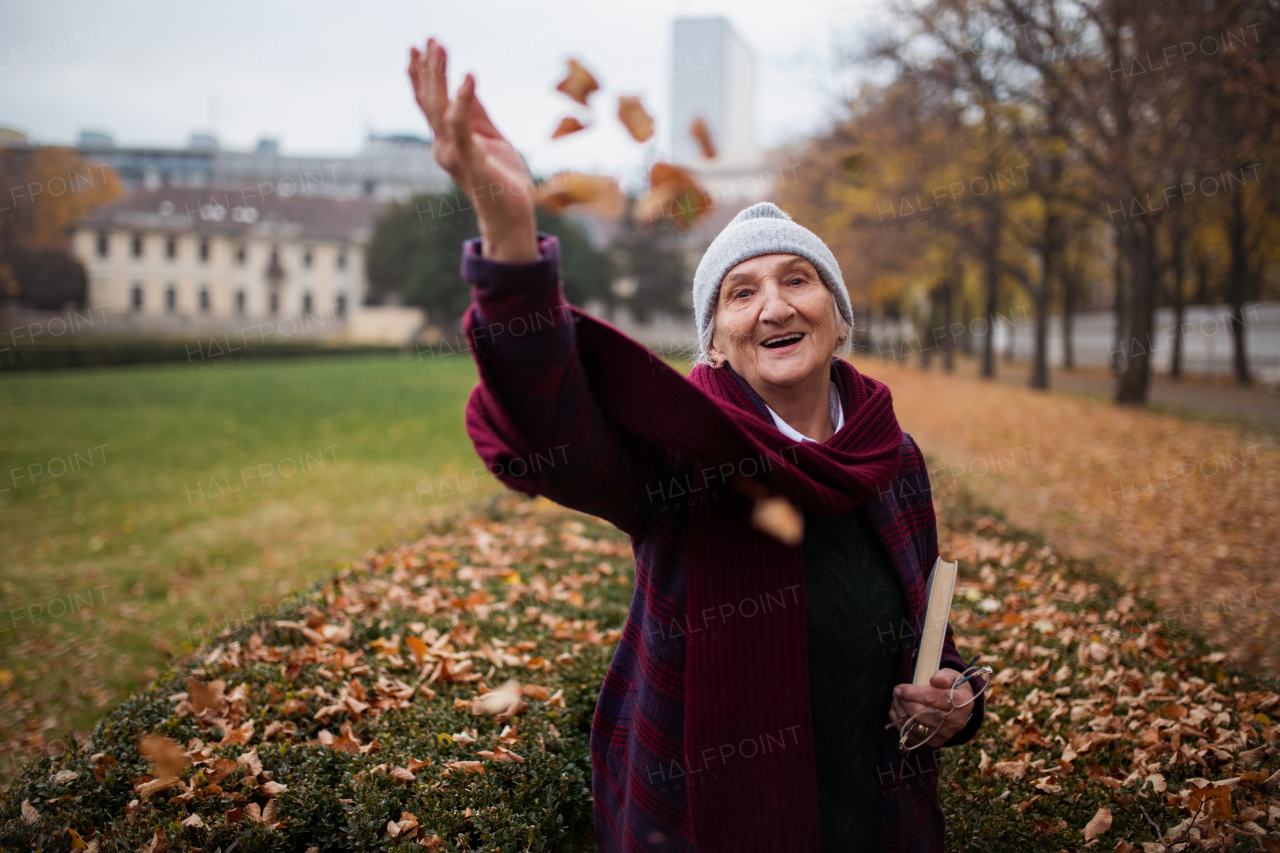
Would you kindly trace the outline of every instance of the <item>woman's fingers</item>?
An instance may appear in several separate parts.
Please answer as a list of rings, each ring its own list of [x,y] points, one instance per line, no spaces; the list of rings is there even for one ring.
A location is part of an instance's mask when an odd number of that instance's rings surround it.
[[[459,87],[456,98],[448,115],[449,131],[457,148],[462,163],[469,163],[472,155],[472,114],[474,103],[474,76],[468,73]]]
[[[427,43],[425,53],[419,52],[416,47],[411,48],[410,76],[413,84],[416,98],[430,125],[434,135],[439,135],[449,103],[447,84],[447,56],[442,46],[431,37]]]

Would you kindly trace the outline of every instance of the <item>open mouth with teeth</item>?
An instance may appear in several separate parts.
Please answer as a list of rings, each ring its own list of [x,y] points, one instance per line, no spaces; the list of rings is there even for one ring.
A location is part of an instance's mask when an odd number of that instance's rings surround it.
[[[781,349],[788,348],[799,343],[804,336],[804,333],[796,333],[778,335],[768,339],[761,344],[765,347],[772,349]]]

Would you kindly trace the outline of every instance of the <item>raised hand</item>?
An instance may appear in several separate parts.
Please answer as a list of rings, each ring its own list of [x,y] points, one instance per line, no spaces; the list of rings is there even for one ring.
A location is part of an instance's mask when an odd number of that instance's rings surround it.
[[[478,215],[484,257],[507,263],[524,263],[539,259],[532,176],[520,155],[495,127],[475,93],[475,79],[469,72],[459,87],[455,100],[450,100],[447,82],[447,56],[443,47],[433,38],[428,38],[425,54],[412,46],[408,71],[417,101],[433,132],[433,150],[436,161],[469,196]]]

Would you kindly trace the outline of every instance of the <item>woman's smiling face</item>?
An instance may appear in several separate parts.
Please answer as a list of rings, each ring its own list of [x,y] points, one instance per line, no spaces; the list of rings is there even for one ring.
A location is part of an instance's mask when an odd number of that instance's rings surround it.
[[[810,262],[796,255],[775,253],[757,256],[741,262],[729,270],[721,284],[714,317],[716,323],[709,353],[723,358],[759,392],[768,386],[785,387],[796,385],[827,369],[837,344],[839,320],[832,295]]]

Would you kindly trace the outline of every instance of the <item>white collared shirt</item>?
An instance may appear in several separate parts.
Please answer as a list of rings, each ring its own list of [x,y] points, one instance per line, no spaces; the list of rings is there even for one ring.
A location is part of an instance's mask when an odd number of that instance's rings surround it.
[[[843,411],[835,381],[830,384],[830,417],[836,433],[844,426]],[[788,424],[770,407],[766,406],[779,431],[794,441],[805,441],[816,442],[816,440],[803,435]]]

